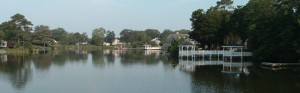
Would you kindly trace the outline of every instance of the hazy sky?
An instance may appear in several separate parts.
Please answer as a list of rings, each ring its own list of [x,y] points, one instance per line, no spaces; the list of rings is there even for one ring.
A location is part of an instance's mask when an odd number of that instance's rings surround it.
[[[59,27],[65,28],[69,32],[87,32],[90,36],[94,28],[102,27],[108,30],[112,30],[118,35],[120,31],[124,29],[143,30],[150,28],[160,30],[161,32],[165,29],[177,30],[182,29],[191,29],[191,23],[189,20],[192,12],[198,9],[207,9],[211,6],[215,6],[217,0],[0,0],[0,4],[1,13],[0,22],[8,21],[13,14],[19,13],[23,15],[35,25],[48,25],[52,29]],[[249,0],[234,0],[236,5],[245,5]]]

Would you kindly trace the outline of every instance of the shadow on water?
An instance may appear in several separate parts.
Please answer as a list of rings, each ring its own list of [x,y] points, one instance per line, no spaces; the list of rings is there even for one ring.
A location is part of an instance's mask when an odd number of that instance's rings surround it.
[[[2,79],[6,79],[11,82],[12,86],[13,86],[18,90],[23,89],[27,83],[31,80],[32,76],[32,70],[30,66],[29,57],[24,55],[0,55],[1,58],[0,63],[0,75]],[[6,60],[3,60],[4,59]]]
[[[88,58],[90,54],[91,57],[91,61],[94,67],[103,67],[107,65],[108,64],[114,64],[115,60],[120,60],[120,64],[123,66],[127,66],[139,64],[154,65],[159,63],[162,57],[159,55],[160,51],[155,51],[133,50],[97,50],[91,51],[81,50],[77,50],[75,51],[44,51],[32,54],[26,55],[0,55],[0,78],[11,82],[12,86],[17,89],[17,90],[22,89],[28,84],[32,77],[33,71],[33,69],[37,71],[48,72],[51,67],[64,67],[68,64],[72,63],[82,63],[84,64],[88,62]]]
[[[126,50],[121,53],[120,54],[121,61],[120,61],[122,65],[127,66],[125,65],[140,64],[144,64],[151,65],[158,64],[160,60],[160,56],[159,55],[160,51],[158,50],[149,51],[141,50]]]
[[[203,60],[194,61],[194,60],[185,59],[179,61],[179,65],[182,71],[191,73],[192,77],[192,89],[194,93],[300,93],[300,71],[289,71],[285,70],[279,71],[273,71],[260,68],[260,66],[247,62],[225,62],[221,61]]]
[[[50,69],[51,65],[59,66],[63,66],[68,62],[86,62],[87,58],[87,53],[83,51],[77,52],[79,51],[51,51],[53,52],[45,51],[37,53],[26,55],[22,54],[18,54],[12,55],[14,54],[6,55],[0,55],[0,78],[11,82],[12,86],[18,90],[23,89],[29,82],[32,78],[33,70],[33,66],[36,70],[41,71],[46,71]]]
[[[55,51],[29,55],[0,55],[0,79],[7,81],[17,90],[24,89],[26,85],[30,84],[30,82],[36,71],[50,72],[53,67],[65,67],[69,64],[92,64],[96,68],[102,68],[109,65],[116,65],[124,67],[163,67],[163,71],[166,71],[166,69],[171,68],[171,72],[169,73],[164,72],[163,74],[180,75],[188,75],[188,81],[191,86],[191,91],[194,93],[267,93],[300,93],[300,71],[274,71],[262,69],[257,64],[246,62],[225,62],[215,59],[196,59],[196,60],[188,58],[184,59],[177,59],[173,57],[167,57],[164,55],[160,54],[160,51],[131,50],[97,50],[93,51],[79,50],[76,51]],[[177,73],[178,69],[180,73]]]

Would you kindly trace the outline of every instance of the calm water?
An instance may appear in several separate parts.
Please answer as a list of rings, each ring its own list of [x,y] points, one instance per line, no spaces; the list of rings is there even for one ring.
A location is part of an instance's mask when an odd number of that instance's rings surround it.
[[[300,73],[296,71],[275,71],[265,70],[246,62],[241,63],[239,62],[234,64],[230,63],[222,63],[214,61],[196,61],[192,62],[184,60],[170,60],[164,56],[159,54],[159,51],[135,51],[131,50],[127,51],[107,50],[100,50],[98,51],[63,51],[51,52],[29,55],[0,55],[0,93],[300,93]]]

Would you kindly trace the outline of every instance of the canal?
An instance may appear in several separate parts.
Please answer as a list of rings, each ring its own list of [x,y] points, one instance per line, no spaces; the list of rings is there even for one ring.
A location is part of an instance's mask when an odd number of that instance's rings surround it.
[[[214,61],[205,61],[190,62],[179,60],[175,60],[169,59],[158,51],[130,50],[104,50],[90,51],[78,50],[76,51],[59,51],[49,52],[27,55],[0,55],[0,93],[300,93],[300,71],[290,70],[274,71],[263,69],[254,63],[213,63]]]

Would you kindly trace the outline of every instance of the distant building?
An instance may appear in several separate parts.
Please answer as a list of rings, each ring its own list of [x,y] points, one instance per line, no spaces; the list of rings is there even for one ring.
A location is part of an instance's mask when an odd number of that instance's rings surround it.
[[[87,45],[89,43],[87,42],[76,42],[75,45]]]
[[[104,47],[105,46],[109,46],[111,44],[107,42],[103,42]]]
[[[0,48],[3,48],[7,47],[7,41],[1,40],[0,40]]]
[[[120,42],[119,38],[115,38],[111,45],[115,46],[118,45],[122,45],[124,43]]]
[[[158,45],[162,42],[158,39],[160,38],[155,38],[150,41],[157,43],[156,44]]]
[[[170,34],[167,38],[166,42],[163,44],[168,45],[170,45],[173,40],[178,40],[182,38],[184,39],[189,37],[189,34],[181,34],[178,32],[174,33],[176,34]]]
[[[111,45],[114,46],[115,49],[122,49],[125,45],[125,43],[122,43],[119,38],[115,38]]]

